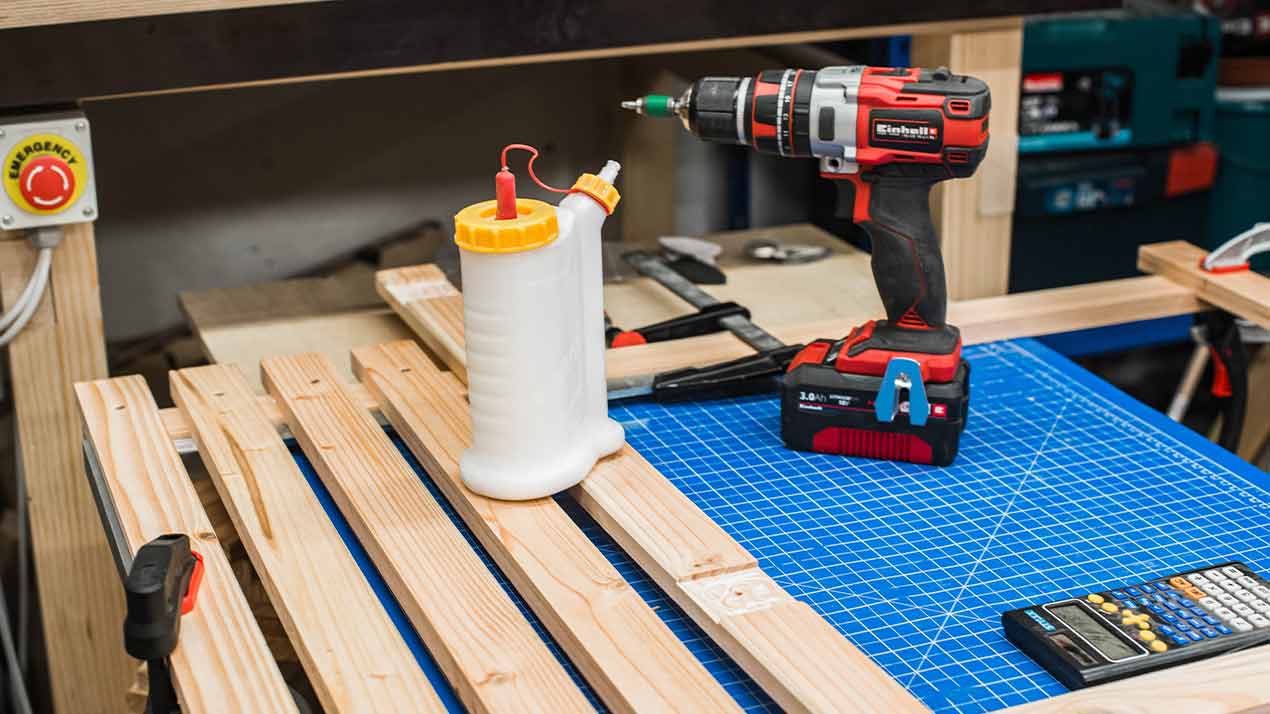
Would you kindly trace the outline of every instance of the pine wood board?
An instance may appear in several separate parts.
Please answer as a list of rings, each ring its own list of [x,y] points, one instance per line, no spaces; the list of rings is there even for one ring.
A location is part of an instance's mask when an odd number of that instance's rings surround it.
[[[322,707],[329,713],[411,711],[445,712],[445,708],[337,532],[244,376],[235,365],[213,365],[170,372],[172,396],[193,428],[200,455],[300,659]]]
[[[236,9],[260,6],[304,2],[313,2],[319,0],[7,0],[0,10],[0,29],[44,25],[59,24],[178,13]]]
[[[1139,250],[1138,267],[1142,271],[1163,276],[1195,292],[1199,298],[1238,316],[1249,320],[1266,329],[1270,329],[1270,278],[1249,270],[1224,273],[1212,273],[1202,269],[1201,262],[1207,254],[1203,249],[1183,241],[1172,241],[1141,246]]]
[[[948,320],[961,328],[965,344],[1047,334],[1192,313],[1205,308],[1193,289],[1154,275],[1061,288],[951,302]],[[439,300],[428,296],[445,290],[444,276],[433,265],[381,271],[376,280],[395,284],[390,301],[408,323],[421,330],[420,338],[446,365],[463,364],[461,295],[447,293]],[[605,354],[608,379],[622,379],[729,360],[752,354],[752,349],[727,332],[610,350]],[[790,345],[845,335],[855,326],[881,312],[871,310],[866,314],[783,325],[761,325]],[[417,290],[410,287],[414,279],[428,286]]]
[[[628,445],[619,454],[602,460],[582,483],[571,491],[575,498],[666,592],[786,710],[797,712],[842,712],[846,701],[858,711],[922,711],[926,709],[871,661],[852,646],[808,606],[797,601],[761,571],[755,559]],[[406,342],[354,352],[355,371],[380,402],[399,432],[420,441],[414,450],[430,473],[451,472],[455,488],[466,494],[458,483],[458,457],[470,442],[466,400],[457,384],[443,389],[444,379],[416,344]],[[418,432],[430,433],[439,413],[449,416],[451,433],[429,441],[421,439]],[[490,502],[499,508],[510,504]]]
[[[466,706],[478,712],[518,711],[586,712],[592,707],[420,479],[368,412],[350,395],[326,357],[313,353],[266,360],[262,365],[267,390],[277,399],[285,420],[334,499]]]
[[[932,191],[932,214],[941,239],[950,299],[967,299],[1006,294],[1008,289],[1013,207],[1017,166],[1017,123],[1022,45],[1022,20],[1017,20],[1013,26],[982,31],[961,31],[913,37],[912,64],[925,67],[944,66],[987,82],[992,92],[991,140],[985,159],[973,177],[942,182]]]
[[[171,533],[187,534],[203,558],[205,573],[195,609],[182,618],[180,640],[170,659],[174,684],[185,714],[211,714],[228,711],[296,713],[296,706],[266,643],[188,475],[165,430],[152,395],[141,376],[76,383],[75,388],[86,434],[90,440],[115,519],[119,524],[129,560],[142,545],[159,536]],[[126,682],[113,702],[97,702],[103,711],[120,709]],[[119,643],[118,622],[107,636]],[[118,573],[111,573],[112,583],[118,582]]]
[[[383,411],[431,477],[607,705],[617,711],[736,711],[735,702],[640,597],[553,499],[514,502],[489,499],[465,489],[459,477],[458,460],[471,438],[464,387],[452,373],[442,373],[412,340],[353,351],[354,368],[367,388],[380,400]]]
[[[118,710],[136,667],[123,651],[119,627],[125,610],[118,575],[84,471],[80,420],[71,384],[76,381],[103,378],[107,373],[92,224],[67,225],[62,243],[55,250],[47,292],[29,325],[8,347],[20,456],[26,479],[32,549],[54,706],[61,712],[112,713]],[[36,250],[14,232],[0,232],[0,285],[5,309],[12,307],[36,264]]]

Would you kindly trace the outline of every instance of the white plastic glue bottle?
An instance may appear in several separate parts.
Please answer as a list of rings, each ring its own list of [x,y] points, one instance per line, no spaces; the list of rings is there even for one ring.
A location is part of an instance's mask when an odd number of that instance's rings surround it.
[[[515,196],[514,176],[505,167],[507,149],[532,148],[513,144],[503,151],[503,169],[496,178],[497,199],[468,206],[455,216],[456,241],[460,249],[472,443],[460,459],[460,474],[468,489],[498,499],[523,500],[549,496],[581,482],[599,458],[620,449],[624,442],[623,427],[607,416],[601,250],[601,226],[621,198],[613,185],[621,166],[610,160],[597,175],[583,174],[567,192],[545,186],[533,173],[533,157],[529,164],[529,174],[540,186],[569,194],[557,206]]]

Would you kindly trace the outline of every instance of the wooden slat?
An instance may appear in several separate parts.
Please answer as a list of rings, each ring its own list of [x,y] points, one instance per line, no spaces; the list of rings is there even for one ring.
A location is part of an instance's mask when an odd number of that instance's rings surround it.
[[[952,302],[949,307],[950,322],[961,327],[965,344],[1040,335],[1192,313],[1205,308],[1192,289],[1159,277],[1148,276],[1002,296]],[[448,367],[465,362],[462,338],[462,296],[448,293],[440,271],[431,265],[379,272],[377,282],[393,282],[395,298],[388,298],[390,303]],[[752,354],[752,349],[727,332],[611,350],[606,355],[608,379],[620,379],[724,361]],[[780,339],[791,344],[847,334],[856,324],[841,320],[824,320],[811,323],[763,326]],[[445,295],[436,305],[430,295]]]
[[[202,459],[302,662],[323,708],[328,712],[446,711],[444,706],[351,555],[244,376],[236,366],[215,365],[170,372],[171,394],[192,425]]]
[[[462,298],[440,269],[431,263],[376,272],[375,284],[379,294],[448,368],[462,379],[466,379]]]
[[[117,572],[85,477],[80,420],[71,383],[107,376],[92,224],[66,226],[63,240],[54,253],[48,292],[27,327],[8,347],[20,458],[26,479],[32,548],[54,705],[62,712],[117,712],[136,667],[123,651],[119,628],[125,609]],[[9,232],[0,232],[0,285],[6,310],[12,307],[34,269],[36,254],[30,243]]]
[[[513,502],[484,498],[462,487],[457,460],[472,438],[463,387],[451,373],[442,373],[412,341],[355,350],[353,367],[370,391],[380,399],[385,414],[453,505],[609,707],[622,711],[734,711],[736,704],[630,586],[553,499]]]
[[[1141,246],[1139,250],[1138,266],[1140,270],[1162,276],[1194,291],[1202,299],[1231,313],[1249,320],[1270,330],[1270,278],[1248,270],[1224,273],[1209,273],[1199,266],[1206,253],[1203,249],[1183,241],[1172,241]]]
[[[591,706],[417,475],[368,412],[347,392],[327,358],[312,353],[266,360],[262,365],[266,388],[278,401],[285,419],[311,462],[465,704],[476,711],[590,711]]]
[[[186,533],[203,557],[205,572],[195,609],[182,618],[179,643],[171,657],[172,677],[185,714],[236,712],[297,712],[296,707],[220,545],[188,475],[163,428],[156,405],[142,377],[132,376],[75,384],[84,429],[90,439],[129,557],[148,541],[168,533]],[[117,711],[121,705],[98,702],[103,710]],[[119,638],[117,622],[103,637]]]
[[[166,14],[222,10],[302,2],[312,2],[317,0],[6,0],[0,10],[0,29],[124,18],[152,16]]]
[[[1150,714],[1158,712],[1184,712],[1190,714],[1265,714],[1270,711],[1270,650],[1263,646],[1071,692],[1007,709],[1008,714]]]
[[[991,140],[986,157],[972,178],[942,182],[933,191],[931,204],[946,264],[949,297],[953,299],[977,298],[1004,294],[1008,288],[1013,212],[1017,166],[1017,117],[1022,45],[1022,22],[1020,18],[1011,28],[917,36],[913,38],[912,61],[916,66],[931,67],[943,66],[985,80],[992,92]]]
[[[619,455],[603,460],[574,491],[579,501],[648,573],[787,710],[824,712],[859,711],[925,711],[921,705],[804,604],[796,601],[758,568],[755,559],[628,446]],[[460,486],[457,460],[471,439],[466,402],[457,378],[442,374],[413,342],[403,342],[354,351],[355,370],[430,473],[449,475],[451,500],[466,501],[479,508],[471,517],[478,523],[498,524],[500,532],[525,539],[525,528],[513,529],[510,518],[537,510],[557,515],[558,509],[550,499],[523,504],[493,501],[474,496]],[[552,579],[564,577],[558,563],[551,570]],[[618,622],[616,614],[601,618],[606,623]],[[536,558],[543,556],[541,547],[531,548]]]

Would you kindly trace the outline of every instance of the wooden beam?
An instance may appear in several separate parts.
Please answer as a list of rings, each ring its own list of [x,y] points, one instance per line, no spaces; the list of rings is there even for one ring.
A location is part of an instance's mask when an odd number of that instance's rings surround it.
[[[1237,316],[1250,320],[1263,328],[1270,329],[1270,278],[1250,270],[1224,273],[1213,273],[1203,270],[1200,264],[1207,253],[1203,249],[1183,241],[1171,241],[1140,246],[1138,264],[1140,270],[1165,277],[1195,292],[1198,297]]]
[[[1202,712],[1206,714],[1264,714],[1270,710],[1270,654],[1264,646],[1222,655],[1200,661],[1071,692],[1007,709],[1002,714],[1140,714],[1146,712]]]
[[[321,704],[326,712],[397,711],[445,712],[445,708],[313,492],[243,374],[235,365],[214,365],[170,372],[172,395],[193,428],[202,460],[293,644]]]
[[[85,474],[80,423],[72,382],[101,378],[107,374],[92,224],[68,225],[63,240],[54,253],[48,291],[29,325],[8,347],[21,465],[26,478],[31,539],[54,705],[60,712],[116,712],[136,670],[124,652],[119,628],[125,612],[121,586]],[[0,233],[0,288],[6,310],[13,306],[36,265],[36,250],[16,233]]]
[[[94,21],[121,18],[143,17],[179,13],[224,10],[302,2],[312,2],[316,0],[56,0],[7,0],[0,10],[0,29]]]
[[[975,175],[969,179],[942,182],[932,193],[932,210],[941,239],[951,299],[966,299],[1006,294],[1008,286],[1017,157],[1017,131],[1022,41],[1022,19],[1016,19],[1012,26],[984,31],[967,31],[914,36],[912,51],[913,64],[925,67],[945,66],[957,73],[975,76],[987,82],[992,94],[991,135],[988,153]]]
[[[636,452],[626,445],[619,454],[602,460],[581,484],[570,491],[579,502],[670,596],[788,712],[875,711],[906,712],[926,711],[923,706],[804,603],[794,599],[759,568],[756,560]],[[457,458],[471,441],[466,402],[458,385],[444,389],[445,378],[414,343],[404,342],[354,352],[355,370],[380,401],[398,431],[418,441],[417,454],[434,462],[437,470],[451,471],[457,481]],[[435,426],[445,414],[451,428],[445,439],[435,438]]]
[[[466,382],[462,297],[434,263],[380,271],[376,272],[375,283],[378,293],[409,326],[431,351],[454,373]]]
[[[141,376],[126,377],[75,384],[84,429],[90,440],[109,508],[120,527],[121,546],[128,561],[143,544],[163,534],[178,533],[188,535],[203,558],[205,573],[195,609],[182,617],[179,642],[171,657],[172,675],[183,713],[192,714],[227,712],[298,712],[295,705],[192,484],[163,427],[154,399]],[[109,700],[94,702],[87,711],[118,711],[124,694],[122,688]],[[118,622],[102,636],[119,641]],[[80,608],[92,605],[81,598]]]
[[[1205,308],[1192,289],[1159,277],[1148,276],[950,303],[949,320],[961,327],[965,344],[1032,336],[1192,313]],[[376,283],[393,285],[380,291],[399,314],[418,333],[420,338],[447,366],[462,365],[465,360],[462,338],[462,299],[435,266],[418,266],[379,272]],[[608,379],[622,379],[740,358],[754,351],[727,332],[611,350],[605,355]],[[788,344],[805,343],[818,338],[846,335],[856,324],[841,320],[826,320],[786,326],[764,326],[777,337]]]
[[[441,372],[413,341],[354,350],[354,370],[380,402],[386,415],[437,485],[608,706],[619,711],[736,711],[736,704],[552,498],[517,502],[492,500],[467,490],[461,483],[457,460],[472,438],[463,386],[452,374]]]
[[[466,706],[480,712],[535,710],[559,712],[591,711],[589,703],[411,467],[406,463],[381,427],[347,391],[329,361],[318,353],[268,359],[262,365],[266,389],[277,399],[287,423],[340,508]]]

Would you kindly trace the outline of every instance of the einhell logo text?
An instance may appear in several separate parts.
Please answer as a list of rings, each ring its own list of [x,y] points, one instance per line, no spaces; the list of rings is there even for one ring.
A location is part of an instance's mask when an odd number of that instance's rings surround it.
[[[873,133],[875,138],[883,140],[898,141],[908,141],[922,143],[937,141],[939,137],[939,129],[923,122],[903,122],[891,120],[875,120],[873,124]]]

